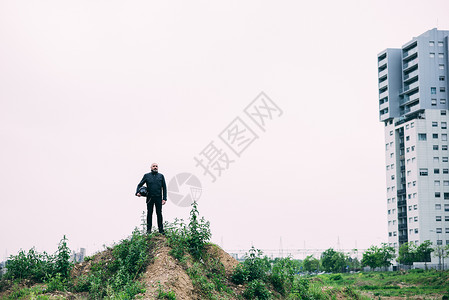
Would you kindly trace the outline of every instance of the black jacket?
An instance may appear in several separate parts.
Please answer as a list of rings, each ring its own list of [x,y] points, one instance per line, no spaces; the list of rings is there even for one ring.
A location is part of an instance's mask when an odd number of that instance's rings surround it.
[[[159,173],[155,173],[151,172],[146,174],[145,174],[140,182],[137,187],[136,194],[136,196],[138,192],[141,187],[145,184],[146,184],[148,195],[147,197],[154,196],[163,196],[163,200],[167,200],[167,191],[165,179],[163,175]]]

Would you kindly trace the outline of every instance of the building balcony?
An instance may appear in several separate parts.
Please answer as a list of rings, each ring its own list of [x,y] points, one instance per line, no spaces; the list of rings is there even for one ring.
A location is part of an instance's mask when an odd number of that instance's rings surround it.
[[[417,58],[415,59],[414,59],[410,61],[403,64],[403,70],[405,71],[416,65],[418,62],[418,58]]]
[[[385,56],[385,58],[378,62],[378,67],[380,67],[387,64],[387,59]]]
[[[417,82],[414,82],[410,84],[404,86],[404,88],[400,89],[399,93],[400,93],[401,96],[402,94],[411,92],[417,89],[418,87],[419,89],[419,81],[415,81]]]
[[[406,190],[404,189],[400,189],[398,190],[397,191],[397,195],[405,195],[406,194]]]
[[[407,229],[407,224],[399,224],[398,227],[399,230],[402,230]]]
[[[401,200],[397,202],[397,206],[400,207],[405,207],[406,205],[406,200]]]
[[[388,97],[388,90],[385,91],[379,94],[379,99],[384,99],[382,98]]]
[[[378,86],[379,86],[379,89],[385,88],[388,84],[388,80],[383,80],[385,81],[380,82]]]
[[[408,236],[406,235],[399,235],[399,236],[398,238],[400,243],[407,242],[408,240]]]
[[[407,213],[405,212],[401,212],[399,213],[398,214],[398,218],[406,218],[407,217]]]
[[[417,53],[417,49],[419,48],[415,47],[411,49],[404,53],[403,54],[403,59],[405,59],[411,55]]]
[[[385,70],[380,71],[378,75],[378,78],[382,78],[387,75],[388,71],[388,69],[383,69]]]
[[[413,79],[417,76],[418,76],[419,71],[417,70],[415,70],[405,75],[404,76],[403,80],[405,81],[403,82],[406,82],[412,79]]]
[[[380,103],[379,110],[382,110],[389,107],[389,102],[385,102],[381,104]]]
[[[419,93],[416,93],[410,96],[408,95],[404,95],[402,99],[400,101],[400,106],[407,105],[414,103],[415,101],[419,101]]]
[[[413,113],[421,109],[420,106],[421,105],[415,105],[410,108],[411,107],[405,107],[404,110],[403,114],[408,114]]]

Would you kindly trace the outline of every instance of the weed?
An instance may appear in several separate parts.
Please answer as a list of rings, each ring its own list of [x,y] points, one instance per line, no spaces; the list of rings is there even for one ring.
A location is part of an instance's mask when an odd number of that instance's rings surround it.
[[[249,282],[243,294],[243,296],[247,299],[261,299],[259,300],[269,299],[271,294],[270,293],[265,284],[262,280],[258,279],[252,280],[254,281]]]
[[[176,300],[176,294],[172,291],[170,290],[167,292],[164,291],[161,284],[159,283],[158,285],[157,294],[156,298],[159,299]]]

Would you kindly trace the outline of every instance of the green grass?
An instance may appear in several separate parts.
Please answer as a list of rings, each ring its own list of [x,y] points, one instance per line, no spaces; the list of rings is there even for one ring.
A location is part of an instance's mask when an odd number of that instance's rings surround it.
[[[408,297],[419,295],[423,296],[438,295],[449,295],[449,271],[440,272],[435,270],[421,271],[412,270],[408,272],[376,272],[349,274],[328,274],[315,276],[320,280],[321,287],[333,287],[340,288],[349,287],[353,290],[365,293],[369,293],[374,296],[389,297],[393,296]]]

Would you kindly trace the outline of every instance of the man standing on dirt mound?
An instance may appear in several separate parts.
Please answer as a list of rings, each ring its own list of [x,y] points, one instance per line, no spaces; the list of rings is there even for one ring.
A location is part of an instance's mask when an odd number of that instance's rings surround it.
[[[157,220],[159,233],[164,234],[163,226],[162,205],[165,205],[167,198],[167,191],[165,179],[163,175],[158,172],[158,164],[154,162],[151,166],[151,172],[144,175],[137,187],[136,194],[138,197],[142,196],[138,190],[146,183],[147,191],[146,199],[147,207],[147,234],[151,233],[152,226],[152,222],[153,208],[155,205],[156,209]]]

